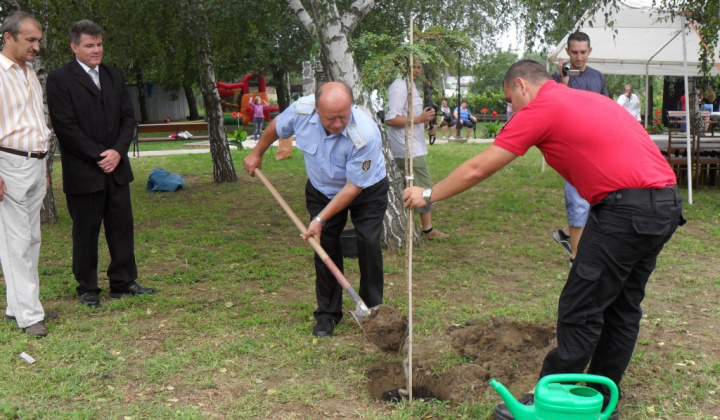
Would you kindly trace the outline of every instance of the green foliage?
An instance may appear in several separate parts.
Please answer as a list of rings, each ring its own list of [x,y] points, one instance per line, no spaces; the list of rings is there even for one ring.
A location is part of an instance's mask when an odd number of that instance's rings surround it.
[[[469,92],[474,94],[491,93],[501,93],[503,90],[503,79],[508,69],[514,62],[518,60],[517,54],[509,51],[501,51],[496,53],[485,55],[480,60],[471,70],[474,80],[469,87]]]
[[[439,27],[431,27],[423,31],[416,31],[414,35],[414,43],[404,42],[406,35],[391,36],[367,32],[361,35],[353,44],[357,55],[361,56],[363,61],[361,81],[368,88],[386,89],[390,82],[399,76],[408,74],[410,56],[424,63],[447,64],[442,52],[447,48],[470,47],[470,41],[464,34]]]
[[[488,112],[496,111],[500,114],[506,114],[507,104],[504,93],[489,93],[485,92],[480,94],[468,94],[465,98],[468,102],[468,106],[474,115],[480,114],[482,109],[488,109]]]

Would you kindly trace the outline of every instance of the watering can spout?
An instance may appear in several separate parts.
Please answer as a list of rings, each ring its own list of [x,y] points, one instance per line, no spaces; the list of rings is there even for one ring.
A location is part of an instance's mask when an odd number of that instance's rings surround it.
[[[498,393],[508,408],[508,409],[515,419],[524,420],[535,419],[535,406],[528,406],[521,403],[515,399],[508,389],[499,382],[492,378],[489,383]]]

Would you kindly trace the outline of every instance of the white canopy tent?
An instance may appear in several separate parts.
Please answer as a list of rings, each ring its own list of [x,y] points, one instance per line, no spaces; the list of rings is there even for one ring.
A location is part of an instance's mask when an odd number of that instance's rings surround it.
[[[651,75],[668,76],[685,76],[685,91],[689,90],[687,76],[697,76],[699,72],[700,40],[696,32],[687,23],[686,19],[678,14],[672,22],[669,13],[652,8],[652,0],[617,0],[617,8],[612,6],[602,7],[594,14],[588,12],[578,23],[572,32],[579,30],[589,35],[592,49],[587,64],[605,74],[638,75],[645,75],[647,88],[647,77]],[[567,59],[566,47],[568,35],[557,45],[548,58],[548,62],[554,67],[560,58]],[[692,177],[688,175],[688,202],[692,205]],[[687,147],[690,151],[691,142],[689,130],[687,130]],[[646,125],[648,120],[648,96],[646,90]],[[610,25],[605,25],[605,15],[610,12]],[[691,154],[688,152],[688,171],[691,167]],[[720,74],[720,70],[714,67],[711,74]],[[720,61],[716,53],[715,62]],[[689,109],[686,119],[689,121]]]

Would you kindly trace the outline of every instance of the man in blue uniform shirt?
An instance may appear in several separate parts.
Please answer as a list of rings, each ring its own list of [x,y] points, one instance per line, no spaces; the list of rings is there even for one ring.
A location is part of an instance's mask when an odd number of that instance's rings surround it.
[[[311,219],[304,239],[314,236],[342,272],[343,258],[340,243],[340,236],[345,226],[349,211],[357,236],[358,259],[361,276],[359,294],[369,308],[382,303],[384,281],[381,242],[383,219],[388,204],[387,193],[389,184],[386,175],[385,162],[381,147],[381,135],[375,122],[362,110],[354,106],[352,90],[344,83],[330,82],[318,87],[316,94],[301,98],[274,119],[267,127],[253,151],[244,160],[245,170],[253,177],[255,168],[262,168],[262,156],[269,146],[280,137],[285,138],[295,135],[297,147],[303,152],[308,178],[305,190],[306,203]],[[313,329],[313,335],[320,337],[331,337],[335,325],[342,319],[342,288],[328,268],[315,254],[317,308],[314,313],[317,323]]]

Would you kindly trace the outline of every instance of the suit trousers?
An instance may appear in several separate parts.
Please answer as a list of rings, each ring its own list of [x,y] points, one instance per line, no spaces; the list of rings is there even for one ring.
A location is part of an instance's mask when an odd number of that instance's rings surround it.
[[[0,256],[6,287],[7,308],[5,314],[15,317],[19,327],[24,328],[43,320],[46,316],[39,299],[39,282],[38,267],[41,239],[40,213],[47,186],[45,160],[22,157],[0,152],[0,174],[7,188],[7,193],[0,202]]]
[[[98,242],[101,227],[104,223],[105,236],[109,251],[111,261],[107,270],[111,291],[125,291],[138,277],[134,249],[134,222],[132,211],[129,184],[117,185],[111,175],[106,175],[106,188],[100,191],[86,194],[66,194],[68,209],[73,222],[72,234],[73,242],[73,258],[72,267],[74,276],[78,283],[76,290],[79,295],[89,292],[101,293],[98,284]]]
[[[348,210],[356,233],[360,274],[359,295],[369,308],[382,303],[384,284],[383,259],[381,245],[382,226],[388,202],[387,194],[389,186],[389,181],[385,178],[372,186],[366,188],[352,201],[348,207],[327,220],[321,235],[321,245],[341,272],[344,268],[340,237],[348,219]],[[316,271],[316,297],[318,306],[314,313],[315,320],[328,319],[337,324],[342,320],[342,288],[335,277],[316,253],[314,259]],[[318,190],[308,181],[306,185],[306,203],[311,219],[318,215],[331,200]]]
[[[557,347],[549,352],[544,361],[540,376],[561,373],[583,373],[589,361],[588,373],[609,377],[618,387],[630,361],[638,336],[642,314],[641,303],[644,298],[646,285],[655,266],[657,257],[678,226],[686,223],[682,216],[682,199],[676,187],[661,189],[635,189],[612,192],[601,202],[591,207],[590,214],[578,247],[577,257],[559,299],[557,329]],[[603,394],[607,403],[610,394],[607,387],[596,384],[588,384]]]

